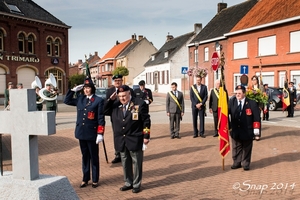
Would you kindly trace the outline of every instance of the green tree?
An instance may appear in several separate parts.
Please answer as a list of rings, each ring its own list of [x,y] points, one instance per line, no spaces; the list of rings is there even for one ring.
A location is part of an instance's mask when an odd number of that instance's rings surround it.
[[[117,75],[128,76],[129,75],[129,71],[128,68],[127,68],[123,66],[119,67],[117,67],[112,73],[114,74],[112,75]]]
[[[69,77],[69,82],[68,84],[69,88],[73,88],[75,84],[78,85],[83,84],[85,79],[85,75],[83,74],[76,74]]]

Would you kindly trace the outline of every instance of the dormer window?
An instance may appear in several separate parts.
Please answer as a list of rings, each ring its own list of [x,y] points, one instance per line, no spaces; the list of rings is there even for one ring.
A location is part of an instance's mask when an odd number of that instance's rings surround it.
[[[152,55],[151,57],[151,61],[154,61],[155,59],[155,55]]]
[[[165,51],[164,54],[164,58],[167,58],[168,56],[168,51]]]
[[[8,8],[9,8],[11,13],[18,14],[22,14],[23,16],[23,14],[20,10],[16,5],[8,4],[6,4]]]

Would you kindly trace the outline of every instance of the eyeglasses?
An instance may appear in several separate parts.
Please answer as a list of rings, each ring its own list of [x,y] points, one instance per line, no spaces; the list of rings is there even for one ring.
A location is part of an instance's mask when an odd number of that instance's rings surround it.
[[[122,80],[123,79],[118,79],[120,80],[116,79],[113,81],[117,82],[121,82]]]

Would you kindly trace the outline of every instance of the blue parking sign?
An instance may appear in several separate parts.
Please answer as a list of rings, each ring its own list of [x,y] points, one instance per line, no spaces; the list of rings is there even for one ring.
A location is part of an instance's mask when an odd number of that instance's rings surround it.
[[[248,65],[241,65],[240,68],[240,74],[248,74]]]
[[[187,74],[188,68],[189,67],[182,67],[181,70],[182,75],[183,74]]]

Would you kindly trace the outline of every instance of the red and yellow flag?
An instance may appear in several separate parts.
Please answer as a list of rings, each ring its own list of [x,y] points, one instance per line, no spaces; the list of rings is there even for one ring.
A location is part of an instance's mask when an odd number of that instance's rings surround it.
[[[282,109],[283,111],[287,109],[287,108],[290,104],[290,99],[288,90],[285,88],[283,88],[282,99]]]
[[[223,158],[227,155],[230,150],[229,138],[228,119],[228,98],[227,93],[225,90],[223,86],[221,86],[219,90],[220,91],[219,93],[218,112],[218,128],[220,144],[220,153]]]

